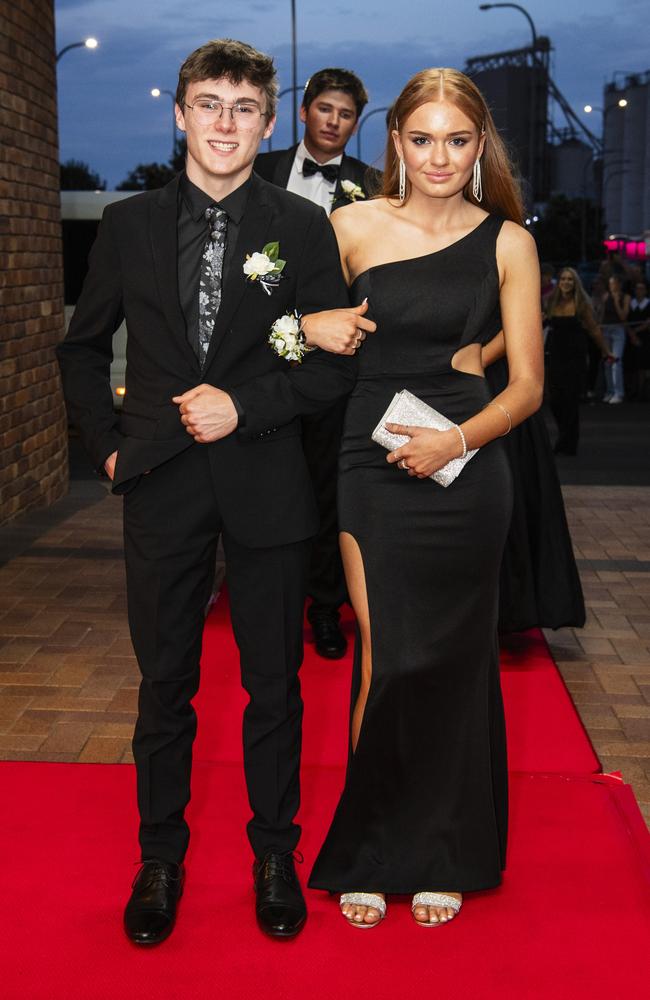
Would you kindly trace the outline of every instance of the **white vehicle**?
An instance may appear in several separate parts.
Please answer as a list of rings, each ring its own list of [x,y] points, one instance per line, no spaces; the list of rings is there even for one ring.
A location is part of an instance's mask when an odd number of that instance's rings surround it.
[[[63,248],[65,324],[67,330],[88,269],[88,255],[95,239],[104,208],[112,202],[133,196],[134,192],[102,191],[61,191],[61,209]],[[115,408],[121,407],[125,389],[127,329],[124,321],[116,332],[113,339],[113,360],[111,365],[110,376]]]

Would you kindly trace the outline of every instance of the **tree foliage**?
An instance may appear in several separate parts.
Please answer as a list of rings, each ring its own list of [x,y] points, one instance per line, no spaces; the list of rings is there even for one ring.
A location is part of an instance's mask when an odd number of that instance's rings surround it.
[[[60,164],[60,189],[68,191],[106,190],[106,181],[101,179],[98,174],[91,169],[89,165],[80,160],[70,159]]]
[[[142,164],[138,164],[117,187],[117,190],[130,191],[137,191],[152,190],[163,187],[177,175],[183,168],[185,163],[186,147],[184,138],[177,145],[174,156],[166,163],[159,163],[155,162]]]
[[[583,257],[583,248],[587,260],[598,260],[604,258],[602,210],[589,199],[569,198],[563,195],[556,195],[550,199],[539,221],[534,227],[533,231],[538,247],[540,259],[560,265],[580,261]]]

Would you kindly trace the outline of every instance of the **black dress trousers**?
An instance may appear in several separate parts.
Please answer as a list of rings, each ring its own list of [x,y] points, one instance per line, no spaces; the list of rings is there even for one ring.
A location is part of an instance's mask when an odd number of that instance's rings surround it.
[[[347,402],[345,398],[323,412],[302,418],[302,444],[317,500],[320,525],[318,533],[313,540],[307,587],[307,593],[315,605],[336,609],[347,600],[347,591],[340,552],[337,503],[338,462]]]
[[[124,522],[128,607],[131,634],[142,677],[139,695],[139,715],[133,741],[137,777],[142,857],[182,862],[189,842],[189,829],[183,813],[190,797],[192,746],[196,730],[196,715],[191,703],[198,690],[204,610],[212,585],[217,542],[222,533],[227,561],[232,622],[241,657],[242,682],[250,697],[243,725],[245,774],[253,817],[248,824],[249,839],[257,857],[271,849],[293,851],[301,833],[294,820],[299,804],[299,765],[302,710],[298,672],[302,657],[302,610],[310,542],[252,549],[238,544],[223,523],[216,500],[209,445],[193,445],[140,479],[135,488],[124,496]],[[210,669],[219,669],[219,662],[209,664]]]

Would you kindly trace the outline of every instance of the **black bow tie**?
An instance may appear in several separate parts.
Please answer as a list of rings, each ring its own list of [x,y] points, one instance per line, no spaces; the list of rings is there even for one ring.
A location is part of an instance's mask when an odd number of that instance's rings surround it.
[[[329,164],[322,165],[317,163],[309,158],[305,158],[303,162],[302,171],[304,177],[310,177],[317,173],[321,173],[325,180],[331,183],[335,183],[338,178],[340,170],[340,166],[335,164]]]

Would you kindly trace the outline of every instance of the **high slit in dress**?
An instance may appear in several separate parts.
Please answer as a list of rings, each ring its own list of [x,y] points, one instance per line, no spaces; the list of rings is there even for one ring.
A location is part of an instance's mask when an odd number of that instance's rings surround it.
[[[488,215],[478,227],[450,247],[421,257],[375,266],[358,276],[350,290],[356,303],[368,296],[371,315],[379,327],[359,353],[359,379],[349,401],[340,457],[339,525],[357,541],[362,556],[370,615],[373,676],[356,749],[349,757],[345,784],[331,827],[311,874],[309,886],[337,892],[358,891],[412,893],[424,890],[471,891],[497,886],[505,863],[507,824],[507,778],[504,718],[499,679],[497,633],[499,568],[511,514],[512,481],[502,441],[496,440],[481,448],[450,487],[411,477],[386,461],[386,451],[371,440],[371,433],[396,392],[406,388],[459,424],[488,405],[492,396],[484,377],[453,369],[451,359],[461,347],[490,340],[501,327],[496,242],[503,220]],[[357,636],[353,672],[352,705],[359,689],[361,652]]]

